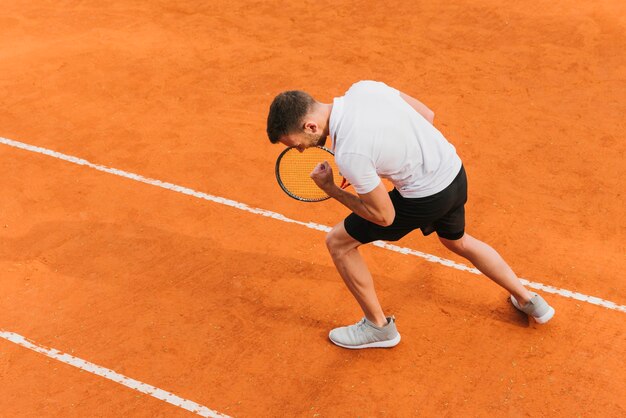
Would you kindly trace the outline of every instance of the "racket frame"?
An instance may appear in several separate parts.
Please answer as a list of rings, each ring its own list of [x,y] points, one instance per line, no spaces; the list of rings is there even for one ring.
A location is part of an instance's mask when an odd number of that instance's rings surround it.
[[[290,151],[295,147],[288,147],[280,153],[276,161],[275,168],[275,175],[278,183],[282,190],[289,196],[299,201],[306,202],[320,202],[326,200],[331,197],[327,195],[324,197],[316,199],[310,199],[301,197],[294,194],[288,190],[281,179],[280,174],[279,166],[282,159],[285,154]],[[323,146],[316,146],[319,148],[327,152],[332,156],[335,154],[329,149]],[[344,190],[349,184],[345,178],[343,178],[342,183],[340,187]]]

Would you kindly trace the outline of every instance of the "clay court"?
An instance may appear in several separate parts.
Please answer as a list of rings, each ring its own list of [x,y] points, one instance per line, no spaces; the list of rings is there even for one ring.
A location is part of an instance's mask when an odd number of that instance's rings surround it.
[[[626,417],[626,286],[625,123],[626,105],[626,3],[618,0],[511,2],[485,0],[438,2],[311,1],[299,2],[221,1],[1,1],[0,35],[0,417],[176,417],[193,416],[276,417]],[[371,245],[362,248],[386,313],[395,315],[403,340],[395,349],[344,350],[328,342],[328,330],[360,320],[362,313],[335,270],[324,244],[324,231],[349,213],[338,202],[302,203],[287,197],[276,184],[273,165],[283,146],[270,144],[264,130],[270,100],[282,90],[305,89],[326,104],[359,80],[380,80],[421,100],[435,111],[435,126],[455,145],[468,173],[467,231],[495,247],[523,280],[555,306],[556,316],[540,327],[510,305],[508,294],[440,245],[435,237],[414,232],[391,246]]]

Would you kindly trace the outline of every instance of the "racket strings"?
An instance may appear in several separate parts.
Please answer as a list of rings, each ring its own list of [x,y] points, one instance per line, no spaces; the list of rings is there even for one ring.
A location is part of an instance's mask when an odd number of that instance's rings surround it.
[[[330,152],[322,148],[310,148],[301,153],[296,148],[291,148],[286,150],[281,156],[277,165],[277,177],[282,188],[291,196],[301,200],[312,201],[317,201],[327,199],[328,195],[316,185],[314,181],[310,178],[310,174],[317,164],[327,161],[333,170],[334,179],[337,184],[341,184],[341,177]]]

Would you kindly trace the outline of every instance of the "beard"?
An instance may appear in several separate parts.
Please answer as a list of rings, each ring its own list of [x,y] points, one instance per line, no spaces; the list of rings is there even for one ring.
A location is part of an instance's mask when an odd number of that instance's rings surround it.
[[[319,135],[312,135],[314,134],[310,135],[313,137],[315,146],[324,146],[326,142],[327,138],[327,137],[321,134]]]

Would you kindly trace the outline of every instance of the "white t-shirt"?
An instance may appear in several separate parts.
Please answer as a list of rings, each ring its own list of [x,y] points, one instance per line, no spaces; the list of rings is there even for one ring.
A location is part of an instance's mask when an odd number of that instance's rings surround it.
[[[329,125],[329,130],[336,162],[342,174],[353,186],[358,194],[368,193],[378,186],[381,177],[389,179],[402,196],[409,198],[425,197],[438,193],[450,185],[460,170],[462,163],[454,148],[437,129],[409,105],[400,95],[399,91],[381,82],[369,81],[362,81],[354,84],[343,96],[334,99]]]

